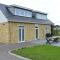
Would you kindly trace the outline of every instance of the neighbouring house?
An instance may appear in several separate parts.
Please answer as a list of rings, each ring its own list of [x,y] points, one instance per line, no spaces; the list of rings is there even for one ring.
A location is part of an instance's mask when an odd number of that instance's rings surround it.
[[[53,24],[49,19],[48,21],[47,14],[47,13],[37,11],[27,8],[15,5],[8,5],[0,4],[0,43],[18,43],[27,41],[36,40],[41,40],[45,39],[46,32],[47,33],[51,33],[51,25],[53,25]]]
[[[56,25],[52,28],[55,30],[60,30],[60,26],[58,25]]]
[[[60,26],[58,25],[54,25],[53,28],[53,35],[55,35],[60,36]]]

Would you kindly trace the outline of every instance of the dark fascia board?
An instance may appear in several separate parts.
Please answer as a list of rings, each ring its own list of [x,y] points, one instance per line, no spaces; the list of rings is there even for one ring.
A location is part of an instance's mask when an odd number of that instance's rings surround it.
[[[47,15],[47,13],[43,12],[42,12],[35,10],[28,8],[16,5],[11,5],[9,6],[21,9],[26,10],[37,13]]]

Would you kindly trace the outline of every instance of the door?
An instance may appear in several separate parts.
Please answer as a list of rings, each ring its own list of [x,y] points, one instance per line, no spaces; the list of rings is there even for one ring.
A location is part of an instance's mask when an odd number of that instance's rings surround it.
[[[19,29],[19,40],[20,42],[24,42],[24,26],[20,26]]]

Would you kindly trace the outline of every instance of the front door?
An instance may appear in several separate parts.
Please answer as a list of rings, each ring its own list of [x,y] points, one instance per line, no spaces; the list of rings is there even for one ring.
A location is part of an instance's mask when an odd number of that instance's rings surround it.
[[[20,42],[24,42],[24,26],[20,26],[19,29],[19,40]]]

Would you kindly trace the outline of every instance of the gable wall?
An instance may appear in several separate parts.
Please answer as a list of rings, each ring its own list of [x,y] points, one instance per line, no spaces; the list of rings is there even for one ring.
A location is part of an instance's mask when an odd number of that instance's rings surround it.
[[[7,19],[4,15],[0,9],[0,23],[7,22]]]
[[[9,32],[8,23],[6,22],[4,23],[0,23],[0,43],[9,43]]]

